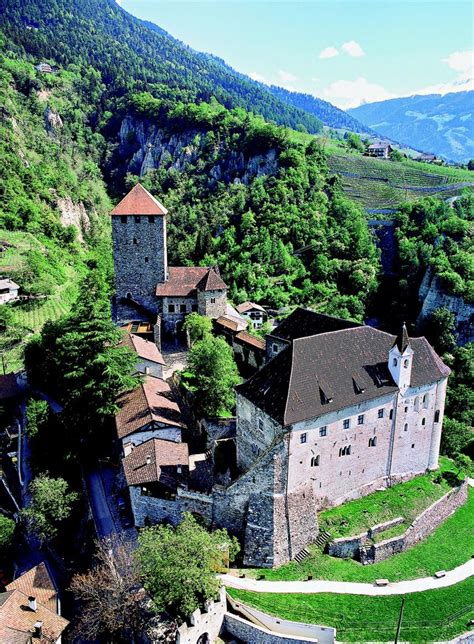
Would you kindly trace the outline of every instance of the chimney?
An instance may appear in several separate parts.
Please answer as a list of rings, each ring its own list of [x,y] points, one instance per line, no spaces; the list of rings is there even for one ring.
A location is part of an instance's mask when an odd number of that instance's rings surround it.
[[[146,464],[149,465],[151,464],[151,457],[152,456],[148,455],[146,457]]]
[[[36,612],[37,608],[37,602],[36,597],[32,596],[29,596],[28,598],[28,602],[29,608],[31,611]]]
[[[34,625],[34,637],[41,640],[42,636],[42,630],[43,622],[41,621],[37,621]]]

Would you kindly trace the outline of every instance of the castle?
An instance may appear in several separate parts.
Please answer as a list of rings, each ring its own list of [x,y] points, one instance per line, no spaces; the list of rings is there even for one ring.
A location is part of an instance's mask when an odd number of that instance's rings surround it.
[[[163,402],[153,402],[152,396],[139,396],[147,410],[139,410],[135,399],[129,403],[133,427],[128,419],[123,464],[136,525],[160,521],[179,522],[185,510],[199,514],[213,527],[225,527],[240,538],[244,546],[244,561],[247,565],[268,567],[280,565],[290,560],[318,536],[318,511],[437,468],[449,368],[444,364],[425,338],[410,338],[404,326],[397,337],[365,325],[298,308],[266,337],[266,364],[236,389],[236,421],[235,442],[237,475],[227,480],[211,475],[220,438],[206,454],[191,454],[187,446],[186,431],[178,431],[177,416],[165,417]],[[132,298],[147,308],[154,306],[168,319],[165,300],[169,283],[172,290],[175,282],[166,269],[165,218],[162,214],[153,275],[147,276],[142,265],[139,282],[135,270],[144,251],[138,252],[136,261],[127,245],[125,258],[115,257],[118,286],[127,306],[127,288]],[[209,268],[195,289],[196,304],[222,294],[225,299],[225,287],[216,272]],[[114,222],[116,253],[144,222]],[[205,465],[212,481],[205,486],[196,485],[198,469]],[[136,217],[124,214],[123,200],[114,212],[119,217]],[[117,416],[119,436],[125,435],[121,424],[126,415]],[[158,391],[160,383],[150,382],[148,387]],[[213,317],[215,311],[203,308]]]
[[[227,313],[227,286],[220,277],[217,267],[169,267],[167,256],[167,209],[138,183],[111,212],[116,294],[116,320],[122,323],[144,316],[161,324],[165,333],[175,334],[180,329],[187,313],[194,312],[215,319]]]

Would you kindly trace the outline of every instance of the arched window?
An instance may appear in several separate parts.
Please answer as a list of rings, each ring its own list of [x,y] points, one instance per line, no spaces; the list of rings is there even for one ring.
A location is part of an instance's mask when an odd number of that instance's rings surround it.
[[[398,363],[397,359],[395,357],[393,360],[393,366],[396,367]]]
[[[313,456],[311,459],[311,467],[319,466],[320,462],[320,455],[316,455],[318,456]]]
[[[404,426],[404,431],[408,431],[408,425],[406,422]]]
[[[377,439],[375,436],[370,439],[369,440],[369,447],[375,447],[377,444]]]
[[[344,455],[344,451],[341,447],[339,450],[339,457],[342,457],[340,456]]]
[[[350,445],[346,448],[347,450],[346,452],[348,456],[349,455],[351,454],[351,447]]]
[[[422,418],[422,423],[421,421],[422,426],[425,426],[426,424],[426,418]]]
[[[414,400],[414,407],[415,411],[419,411],[420,407],[420,403],[419,398],[417,395]]]
[[[393,418],[393,409],[391,409],[389,413],[389,419],[392,420]]]
[[[405,359],[404,362],[404,368],[408,368],[409,364],[409,360],[407,359]]]
[[[435,423],[439,422],[440,416],[440,410],[436,410],[435,413],[434,417],[434,421]]]
[[[126,296],[128,300],[129,299],[132,299],[132,295],[131,292],[128,292]]]
[[[133,244],[136,245],[138,244],[138,242],[137,238],[133,238]]]

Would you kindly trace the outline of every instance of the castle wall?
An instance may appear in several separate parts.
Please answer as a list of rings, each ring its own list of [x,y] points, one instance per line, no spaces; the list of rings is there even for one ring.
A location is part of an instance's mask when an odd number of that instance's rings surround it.
[[[179,327],[184,321],[186,315],[197,310],[197,301],[196,297],[161,297],[158,306],[161,314],[162,328],[163,331],[168,334],[175,334]],[[174,312],[170,312],[169,309],[170,305],[174,307]],[[182,310],[183,306],[185,310]]]
[[[124,314],[129,317],[130,308],[120,302],[122,298],[130,297],[153,313],[157,313],[157,304],[155,295],[156,283],[165,281],[167,274],[166,233],[166,218],[161,216],[155,216],[151,222],[148,216],[113,216],[112,221],[112,233],[116,291],[119,319],[123,319]]]
[[[237,465],[242,470],[246,470],[258,459],[260,454],[269,447],[278,435],[283,433],[282,427],[267,414],[254,405],[238,393],[236,395],[236,409],[237,425],[236,434],[237,438],[236,442],[237,450]]]
[[[213,291],[200,291],[197,296],[198,308],[199,314],[210,318],[215,319],[226,314],[227,294],[225,290],[215,290]]]

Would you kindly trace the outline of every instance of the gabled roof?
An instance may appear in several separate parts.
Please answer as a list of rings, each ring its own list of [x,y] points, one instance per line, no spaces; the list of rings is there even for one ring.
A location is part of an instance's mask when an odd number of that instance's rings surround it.
[[[228,315],[218,317],[215,322],[217,324],[236,332],[241,331],[246,329],[249,323],[243,319],[239,319]]]
[[[56,611],[57,603],[57,590],[52,578],[47,568],[46,564],[42,562],[23,574],[6,586],[7,591],[14,590],[18,590],[22,592],[27,596],[34,596],[39,603],[53,611]]]
[[[385,149],[391,147],[391,144],[387,141],[378,141],[373,143],[368,146],[368,149]]]
[[[168,279],[165,283],[156,285],[156,295],[160,297],[164,296],[185,297],[196,297],[198,290],[204,291],[211,290],[223,290],[228,288],[213,268],[207,267],[169,267]]]
[[[178,443],[166,440],[153,438],[133,448],[130,454],[124,457],[122,461],[126,479],[128,485],[139,485],[159,481],[164,478],[169,486],[169,477],[162,470],[162,468],[169,467],[175,467],[179,465],[188,466],[189,460],[189,453],[187,443]]]
[[[120,346],[126,346],[136,353],[141,358],[158,364],[165,365],[164,358],[154,342],[133,334],[125,333],[122,342],[121,340]]]
[[[361,325],[355,322],[348,320],[315,312],[310,309],[298,307],[273,330],[270,335],[277,338],[289,341],[299,338],[343,329],[360,327]]]
[[[20,288],[20,286],[14,282],[14,281],[9,278],[2,278],[4,279],[0,279],[0,289],[4,289],[8,288],[9,289],[16,290]]]
[[[245,313],[252,310],[257,310],[262,312],[265,313],[265,309],[259,305],[249,301],[248,301],[241,304],[240,304],[236,307],[238,312],[241,313]]]
[[[236,390],[284,426],[293,423],[318,417],[329,412],[336,411],[395,392],[397,388],[388,369],[388,359],[389,351],[395,340],[394,336],[367,326],[355,327],[296,339],[244,384],[238,386]],[[414,353],[411,377],[411,386],[415,387],[434,382],[449,375],[450,371],[437,355],[424,337],[410,339]]]
[[[134,215],[148,215],[165,216],[168,212],[166,208],[156,199],[138,182],[132,189],[119,203],[111,212],[111,216]]]
[[[262,351],[265,351],[266,347],[266,343],[264,340],[254,336],[245,331],[240,331],[235,338],[236,341],[240,341],[241,343],[249,345]]]
[[[120,395],[116,401],[120,408],[115,417],[117,435],[121,439],[141,429],[152,422],[172,426],[185,427],[178,404],[174,400],[171,390],[167,382],[159,378],[147,375],[144,379],[134,390]]]

